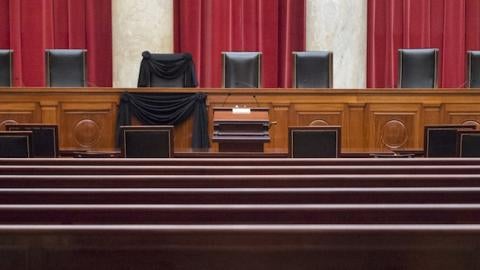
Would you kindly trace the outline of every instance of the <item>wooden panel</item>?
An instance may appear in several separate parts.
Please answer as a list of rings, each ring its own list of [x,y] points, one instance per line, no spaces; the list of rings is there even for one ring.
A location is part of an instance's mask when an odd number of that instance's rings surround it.
[[[298,122],[300,126],[316,126],[337,125],[341,125],[342,121],[342,112],[299,112],[297,115],[297,122]]]
[[[424,104],[423,107],[424,122],[423,125],[432,125],[441,124],[442,122],[442,108],[441,104]]]
[[[420,131],[419,124],[419,108],[417,105],[403,104],[397,104],[393,105],[373,105],[369,106],[368,128],[369,148],[375,151],[380,151],[419,148],[419,142]]]
[[[303,104],[299,105],[295,105],[295,107],[297,118],[296,124],[299,126],[312,126],[335,125],[342,125],[343,121],[343,105],[339,104]]]
[[[49,124],[58,124],[58,102],[56,101],[45,101],[40,103],[42,112],[42,123]]]
[[[0,103],[0,130],[5,130],[5,124],[26,123],[41,123],[42,121],[39,103]]]
[[[0,262],[3,270],[19,269],[52,270],[84,270],[88,269],[103,270],[157,270],[161,269],[182,270],[202,269],[217,270],[229,269],[233,270],[294,269],[298,270],[319,269],[334,269],[338,270],[357,269],[398,269],[421,270],[427,269],[444,270],[478,269],[480,261],[478,225],[463,226],[459,225],[419,225],[401,226],[397,229],[391,226],[303,226],[299,225],[283,226],[197,226],[192,229],[184,226],[125,226],[121,228],[113,226],[91,226],[87,229],[64,225],[60,228],[34,229],[13,228],[1,233],[0,244],[3,250],[6,245],[14,247],[19,251],[0,253]]]
[[[265,143],[265,147],[266,151],[279,152],[284,151],[287,146],[284,145],[288,142],[289,113],[290,105],[288,104],[276,104],[272,107],[270,116],[273,123],[270,128],[270,132],[271,142],[266,144]]]
[[[466,104],[447,104],[445,110],[445,123],[454,124],[465,124],[476,125],[478,130],[480,127],[480,108],[478,105]]]
[[[185,122],[178,124],[174,127],[174,149],[183,149],[184,151],[189,150],[191,149],[192,145],[192,139],[193,121],[185,121]]]
[[[480,91],[452,89],[340,89],[319,91],[315,89],[150,89],[130,89],[131,92],[148,93],[162,92],[193,93],[201,91],[207,94],[207,105],[209,121],[208,129],[210,137],[212,133],[213,107],[225,107],[244,106],[253,108],[268,107],[270,120],[275,123],[270,129],[272,140],[265,147],[267,152],[287,152],[287,126],[312,125],[342,125],[342,152],[371,152],[413,148],[417,149],[423,147],[423,126],[427,124],[472,123],[480,126]],[[115,151],[115,130],[118,102],[125,89],[101,88],[72,88],[66,89],[56,88],[14,89],[0,89],[0,128],[6,123],[58,123],[60,132],[60,144],[62,148]],[[191,151],[192,127],[192,119],[175,126],[175,151]],[[217,151],[217,145],[212,143],[210,151]]]
[[[2,269],[8,269],[25,270],[29,269],[28,264],[29,252],[23,248],[17,247],[13,247],[15,246],[10,243],[5,245],[5,244],[0,246],[0,261]]]
[[[342,151],[344,152],[348,151],[355,152],[360,152],[365,151],[365,138],[367,138],[367,131],[364,118],[365,118],[365,106],[364,102],[359,104],[348,104],[348,115],[347,120],[343,126],[342,124]]]
[[[108,103],[64,103],[60,105],[60,125],[59,129],[60,145],[61,148],[74,148],[85,149],[108,150],[115,148],[115,131],[116,111],[113,105]]]

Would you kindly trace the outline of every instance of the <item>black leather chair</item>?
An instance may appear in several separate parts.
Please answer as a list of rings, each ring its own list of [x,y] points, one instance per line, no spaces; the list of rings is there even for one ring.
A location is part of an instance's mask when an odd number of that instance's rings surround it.
[[[305,127],[289,127],[289,156],[293,158],[336,158],[340,156],[341,142],[341,126],[307,126]]]
[[[480,131],[477,130],[475,131],[468,130],[468,131],[463,130],[458,132],[458,151],[459,157],[480,157]]]
[[[222,64],[223,68],[222,77],[222,87],[227,88],[257,88],[261,87],[261,52],[222,52]]]
[[[293,71],[292,88],[332,88],[333,84],[333,53],[328,51],[311,51],[309,52],[293,52]]]
[[[0,131],[0,158],[27,158],[31,157],[32,151],[31,152],[32,146],[32,132],[28,131]]]
[[[120,126],[121,138],[121,148],[122,156],[128,158],[166,158],[173,157],[173,145],[174,139],[173,126]]]
[[[430,125],[424,127],[424,143],[425,157],[458,157],[458,142],[457,142],[459,130],[473,130],[477,127],[474,125]]]
[[[399,49],[399,79],[398,88],[437,88],[437,73],[438,53],[438,49]]]
[[[46,82],[48,87],[87,87],[86,57],[86,50],[80,49],[50,49],[46,51]]]
[[[3,87],[11,87],[12,85],[12,58],[13,50],[6,50],[2,49],[1,51],[0,49],[0,86]]]
[[[472,88],[480,88],[480,51],[468,51],[467,54],[467,74],[466,72],[467,78],[467,87]]]
[[[194,87],[197,85],[194,65],[191,54],[186,53],[157,54],[146,51],[142,53],[143,58],[140,67],[140,72],[138,86],[141,87],[174,87],[178,88],[189,87]]]
[[[32,131],[32,150],[31,157],[38,158],[53,158],[58,157],[59,153],[58,132],[58,125],[36,124],[14,124],[12,125],[8,124],[5,128],[9,131]]]

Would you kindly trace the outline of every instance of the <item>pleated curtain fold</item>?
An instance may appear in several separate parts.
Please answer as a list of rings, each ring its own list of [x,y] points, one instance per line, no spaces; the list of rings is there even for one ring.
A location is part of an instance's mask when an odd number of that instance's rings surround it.
[[[111,0],[0,0],[0,48],[14,49],[14,65],[13,80],[14,86],[45,86],[44,63],[44,49],[87,49],[88,86],[112,86],[112,37],[111,14]]]
[[[221,51],[262,51],[262,78],[264,87],[291,87],[291,73],[292,51],[301,51],[305,49],[305,0],[195,0],[174,0],[175,18],[175,51],[192,53],[195,64],[199,83],[201,87],[220,87],[222,74],[221,57]]]
[[[461,88],[465,86],[466,50],[480,50],[480,0],[368,0],[368,50],[367,61],[368,65],[367,86],[375,88],[388,88],[396,86],[398,78],[398,48],[439,48],[439,87],[448,88]]]

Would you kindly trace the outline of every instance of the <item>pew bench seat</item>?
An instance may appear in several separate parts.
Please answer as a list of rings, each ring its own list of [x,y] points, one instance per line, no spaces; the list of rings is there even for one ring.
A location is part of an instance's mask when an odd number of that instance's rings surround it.
[[[0,225],[0,263],[3,269],[28,270],[76,270],[91,269],[100,270],[123,269],[137,270],[182,269],[187,270],[210,269],[214,270],[233,269],[237,270],[250,269],[254,270],[267,269],[295,269],[300,270],[323,269],[350,270],[395,269],[423,270],[427,269],[444,270],[466,270],[477,269],[480,264],[480,225],[294,225],[113,225],[16,225]]]

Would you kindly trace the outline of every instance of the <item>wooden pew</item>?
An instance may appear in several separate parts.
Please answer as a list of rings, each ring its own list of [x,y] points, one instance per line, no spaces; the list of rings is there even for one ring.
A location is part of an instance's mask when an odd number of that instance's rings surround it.
[[[182,204],[155,205],[150,204],[136,205],[131,204],[113,205],[93,205],[89,204],[75,205],[0,205],[0,224],[480,224],[480,204],[318,204],[309,204],[305,205],[295,204],[288,205],[282,204],[266,205],[244,204],[219,204],[215,205],[209,204],[202,205]]]
[[[61,270],[68,269],[75,270],[86,269],[105,270],[118,269],[141,270],[174,269],[195,270],[208,268],[212,270],[239,269],[261,270],[266,269],[295,269],[300,270],[323,269],[349,270],[396,269],[423,270],[427,269],[444,270],[468,270],[477,269],[480,264],[480,225],[252,225],[248,226],[230,225],[126,225],[86,226],[80,225],[42,226],[36,225],[9,225],[0,227],[0,263],[5,270]]]
[[[400,174],[396,175],[381,174],[369,175],[345,175],[264,175],[260,176],[252,175],[243,175],[239,176],[231,175],[0,175],[0,188],[247,188],[314,187],[480,187],[480,174],[463,174],[441,175],[437,174],[409,175]]]
[[[10,166],[0,166],[0,175],[278,175],[291,174],[295,175],[306,174],[414,174],[478,174],[480,171],[480,165],[444,165],[418,166],[414,165],[398,166],[290,166],[200,166],[67,166],[52,166],[48,165],[16,166],[12,165]]]
[[[0,165],[39,165],[100,166],[100,165],[107,166],[206,166],[354,166],[383,166],[387,165],[391,166],[400,165],[398,166],[413,165],[423,166],[428,165],[480,165],[480,158],[420,158],[400,159],[378,158],[359,159],[351,158],[329,159],[320,159],[264,158],[183,158],[161,159],[154,159],[116,158],[118,159],[108,158],[78,159],[66,158],[58,158],[52,159],[46,158],[24,159],[0,159]]]
[[[480,203],[480,188],[435,188],[430,187],[426,188],[226,188],[172,188],[156,189],[152,188],[144,189],[100,189],[96,188],[72,189],[0,189],[0,204],[376,204],[468,204]]]

